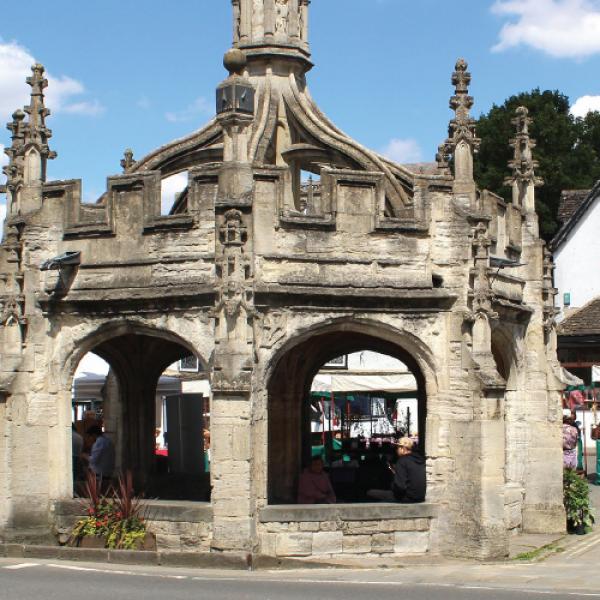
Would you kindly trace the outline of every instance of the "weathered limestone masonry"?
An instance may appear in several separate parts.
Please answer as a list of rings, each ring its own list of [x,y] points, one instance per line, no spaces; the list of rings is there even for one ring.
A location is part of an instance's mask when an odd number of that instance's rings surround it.
[[[230,75],[217,89],[217,116],[206,127],[137,161],[126,151],[122,174],[109,177],[106,193],[94,204],[81,204],[81,180],[46,181],[46,162],[56,156],[49,148],[43,66],[33,66],[30,106],[14,114],[6,174],[7,213],[0,255],[0,528],[3,539],[38,539],[65,525],[65,502],[72,496],[70,414],[72,377],[81,357],[92,349],[110,363],[121,407],[106,423],[119,442],[120,464],[136,466],[142,486],[153,470],[155,386],[163,369],[177,359],[194,353],[211,374],[212,498],[186,525],[184,509],[162,510],[159,544],[202,551],[248,553],[280,556],[433,552],[486,558],[506,555],[510,532],[558,532],[563,530],[559,384],[556,365],[552,263],[539,237],[535,205],[536,177],[526,109],[519,109],[515,119],[512,203],[475,186],[472,166],[479,142],[471,116],[470,77],[464,60],[456,63],[450,132],[433,165],[400,166],[366,149],[337,129],[319,110],[307,91],[306,74],[311,67],[308,39],[309,0],[233,0],[234,46],[224,60]],[[293,505],[306,431],[302,400],[318,367],[337,355],[365,349],[392,354],[407,363],[420,383],[421,432],[428,461],[428,502],[421,507],[378,505],[301,507]],[[161,215],[160,180],[187,170],[189,183],[169,215]]]

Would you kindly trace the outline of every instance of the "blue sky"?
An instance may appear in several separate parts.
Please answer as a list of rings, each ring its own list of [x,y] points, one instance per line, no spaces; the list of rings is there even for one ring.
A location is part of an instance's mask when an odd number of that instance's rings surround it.
[[[311,46],[316,67],[309,75],[310,91],[321,107],[342,129],[366,145],[401,161],[432,160],[438,144],[445,138],[449,118],[448,99],[452,92],[449,80],[456,58],[464,55],[471,67],[476,116],[512,94],[538,87],[561,90],[576,101],[579,113],[600,106],[600,0],[313,0],[311,7]],[[47,122],[55,133],[50,145],[60,156],[49,165],[49,178],[83,178],[85,199],[91,200],[104,190],[106,176],[118,172],[123,149],[131,147],[138,158],[154,148],[201,127],[212,115],[215,86],[225,77],[221,57],[230,44],[231,14],[230,0],[146,0],[110,0],[79,2],[72,0],[28,0],[28,18],[6,18],[0,22],[0,118],[6,123],[11,112],[27,101],[29,89],[24,80],[33,58],[46,65],[51,81],[47,102],[54,113]],[[0,144],[9,144],[8,131],[1,129]]]

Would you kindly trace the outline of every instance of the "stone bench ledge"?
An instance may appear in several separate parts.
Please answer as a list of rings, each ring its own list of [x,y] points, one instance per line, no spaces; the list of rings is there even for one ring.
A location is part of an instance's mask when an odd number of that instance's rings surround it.
[[[437,516],[437,505],[429,503],[411,504],[383,503],[366,503],[364,504],[308,505],[274,505],[263,508],[259,513],[259,521],[263,523],[274,522],[312,522],[335,521],[374,521],[433,518]]]
[[[182,501],[156,500],[146,500],[148,507],[148,516],[151,521],[185,522],[190,523],[212,522],[213,518],[212,504],[204,502]],[[84,511],[81,499],[62,499],[56,500],[53,504],[53,511],[56,515],[63,516],[79,516],[83,515]]]

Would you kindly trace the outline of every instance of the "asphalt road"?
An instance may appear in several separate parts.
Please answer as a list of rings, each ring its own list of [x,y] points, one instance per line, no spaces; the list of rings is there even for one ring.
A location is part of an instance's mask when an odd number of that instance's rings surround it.
[[[181,600],[205,598],[212,600],[276,600],[280,599],[301,600],[344,600],[370,598],[381,600],[467,600],[492,599],[507,600],[545,598],[550,600],[600,597],[600,592],[582,594],[539,589],[535,590],[514,587],[504,590],[496,582],[492,585],[427,583],[402,582],[402,572],[370,571],[359,574],[350,572],[304,571],[292,573],[260,573],[254,574],[230,572],[184,572],[177,570],[106,567],[102,565],[76,565],[72,563],[30,563],[4,560],[0,562],[0,600],[43,600],[81,598],[88,600],[128,600],[139,597],[149,600]]]

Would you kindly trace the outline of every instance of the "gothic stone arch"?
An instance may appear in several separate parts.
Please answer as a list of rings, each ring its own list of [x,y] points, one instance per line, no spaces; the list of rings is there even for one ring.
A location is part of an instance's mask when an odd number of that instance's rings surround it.
[[[434,405],[437,387],[435,363],[431,353],[422,340],[407,331],[399,331],[387,323],[370,318],[342,318],[338,317],[299,331],[274,351],[269,363],[266,378],[268,433],[267,498],[274,503],[292,503],[295,496],[297,477],[307,457],[303,455],[302,406],[313,378],[324,363],[342,354],[348,354],[363,350],[370,350],[395,357],[407,365],[417,380],[420,411],[419,431],[421,436],[422,451],[425,455],[428,392]]]

